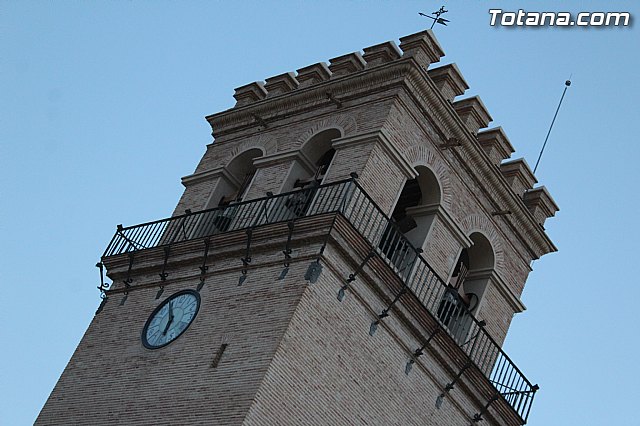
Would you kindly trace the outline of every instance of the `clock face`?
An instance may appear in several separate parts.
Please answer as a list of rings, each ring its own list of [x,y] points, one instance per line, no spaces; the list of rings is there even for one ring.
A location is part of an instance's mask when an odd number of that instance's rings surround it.
[[[200,295],[196,291],[190,290],[184,290],[172,295],[159,305],[151,314],[144,327],[142,334],[142,341],[144,346],[150,349],[156,349],[167,345],[184,333],[195,318],[200,306]]]

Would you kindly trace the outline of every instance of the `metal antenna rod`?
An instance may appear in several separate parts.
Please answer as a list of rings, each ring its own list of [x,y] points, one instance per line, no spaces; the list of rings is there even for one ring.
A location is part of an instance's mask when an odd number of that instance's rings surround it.
[[[554,116],[547,134],[543,145],[535,165],[533,171],[534,174],[538,167],[549,137],[556,119],[564,98],[567,90],[571,83],[570,79],[565,81],[565,87],[557,108],[555,112]]]

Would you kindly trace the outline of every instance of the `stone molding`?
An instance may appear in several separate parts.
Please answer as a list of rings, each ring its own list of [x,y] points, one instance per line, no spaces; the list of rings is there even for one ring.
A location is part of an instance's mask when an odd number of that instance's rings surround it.
[[[307,87],[323,81],[329,80],[331,76],[331,72],[325,62],[320,62],[315,64],[314,64],[298,69],[296,78],[299,83],[299,88]]]
[[[428,70],[427,73],[432,80],[440,90],[444,98],[452,102],[455,97],[458,96],[463,95],[469,87],[467,83],[464,79],[460,71],[455,63],[452,63]]]
[[[216,168],[201,172],[196,173],[182,177],[181,182],[183,186],[188,187],[197,183],[208,180],[211,180],[215,178],[223,177],[237,186],[241,186],[241,182],[240,182],[228,172],[225,166],[221,166]]]
[[[394,163],[405,175],[409,179],[417,178],[417,173],[415,170],[407,160],[393,144],[388,137],[384,129],[341,138],[335,139],[332,145],[334,149],[338,150],[344,147],[372,143],[378,144],[391,159]]]
[[[258,149],[262,151],[264,155],[274,154],[278,152],[277,140],[268,136],[268,135],[261,134],[254,138],[248,138],[238,143],[234,144],[232,148],[228,151],[228,155],[224,158],[224,162],[227,164],[239,155],[248,150],[253,149]]]
[[[261,157],[255,159],[253,163],[256,168],[263,168],[291,161],[298,161],[306,168],[308,172],[313,172],[315,168],[313,164],[305,154],[298,149],[291,150]]]
[[[496,127],[480,131],[477,135],[477,139],[487,155],[497,167],[499,166],[503,160],[510,158],[515,149],[514,149],[502,127]]]
[[[472,134],[476,134],[480,128],[485,128],[493,120],[484,104],[478,95],[472,97],[459,100],[452,103],[453,108],[460,117]]]
[[[296,89],[299,85],[299,83],[296,79],[294,73],[288,72],[266,79],[266,83],[264,87],[267,92],[267,97],[271,97],[286,93]]]
[[[322,104],[336,108],[334,103],[327,96],[328,91],[337,99],[359,97],[371,92],[400,83],[406,77],[408,70],[413,67],[408,60],[400,59],[371,69],[337,77],[333,74],[331,79],[303,89],[299,89],[273,98],[263,100],[241,107],[236,107],[205,117],[212,127],[214,137],[228,134],[243,129],[256,127],[255,115],[259,116],[269,124],[282,118],[294,115],[299,111],[306,111],[308,107],[318,108]]]
[[[364,69],[366,64],[366,63],[362,56],[359,52],[354,52],[336,57],[329,60],[330,63],[329,68],[332,73],[332,78],[353,73]]]
[[[516,194],[522,197],[527,190],[531,189],[537,180],[524,158],[519,158],[500,164],[500,171]]]
[[[369,68],[398,59],[402,56],[402,53],[393,41],[386,42],[371,46],[363,49],[364,53],[363,58],[366,63],[366,67]]]
[[[400,38],[400,47],[403,52],[403,57],[412,58],[415,60],[417,65],[425,69],[432,63],[438,62],[443,55],[444,57],[444,52],[431,30],[426,30]]]
[[[555,213],[560,210],[545,186],[541,186],[525,191],[523,198],[525,204],[536,218],[539,220],[542,226],[547,218],[555,216]]]
[[[435,215],[439,222],[443,223],[447,229],[456,239],[462,247],[467,248],[471,247],[472,241],[468,238],[463,229],[459,226],[457,222],[445,208],[440,204],[433,204],[429,205],[411,207],[406,209],[407,214],[414,216],[431,215]]]
[[[236,107],[247,105],[252,103],[266,98],[267,92],[264,86],[264,82],[253,82],[246,85],[236,88],[233,96],[236,100]]]
[[[340,130],[342,137],[355,134],[358,129],[357,123],[355,119],[347,115],[332,115],[334,116],[327,117],[312,123],[307,130],[296,139],[296,146],[301,147],[315,135],[323,131],[331,129],[336,129]]]
[[[485,279],[489,279],[489,285],[493,285],[515,313],[520,313],[526,310],[526,307],[520,299],[509,287],[509,286],[495,270],[495,269],[488,268],[486,269],[471,271],[466,278],[468,280]]]

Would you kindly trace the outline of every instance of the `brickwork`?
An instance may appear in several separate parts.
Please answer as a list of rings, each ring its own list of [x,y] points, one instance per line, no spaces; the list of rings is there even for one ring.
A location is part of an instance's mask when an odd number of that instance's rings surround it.
[[[288,325],[307,283],[302,279],[309,261],[294,262],[285,280],[277,280],[283,268],[281,251],[272,249],[258,251],[254,256],[256,265],[242,286],[238,286],[240,260],[236,256],[212,251],[210,265],[212,272],[201,291],[201,308],[195,320],[184,334],[165,348],[156,350],[146,349],[141,343],[141,331],[152,310],[171,294],[183,289],[195,289],[198,283],[197,266],[193,262],[170,264],[167,270],[171,279],[160,299],[156,299],[157,286],[132,290],[121,306],[122,293],[112,295],[102,311],[96,315],[36,421],[37,425],[104,424],[148,425],[154,424],[240,424]],[[157,261],[142,256],[137,262],[133,273],[134,287],[157,283]],[[295,249],[294,256],[301,257],[319,252],[319,245],[308,243]],[[112,267],[115,289],[121,288],[126,269],[124,265]],[[211,368],[212,361],[222,343],[228,345],[217,367]],[[184,255],[176,253],[174,262]]]
[[[310,286],[303,296],[245,420],[244,425],[313,424],[433,425],[466,424],[474,414],[481,409],[477,401],[461,390],[465,385],[461,384],[450,393],[440,409],[434,403],[455,374],[443,367],[437,349],[428,352],[407,375],[404,370],[410,353],[422,343],[398,316],[392,315],[372,337],[368,333],[369,325],[385,304],[364,277],[356,282],[343,303],[334,298],[344,279],[342,271],[351,267],[336,250],[328,250],[326,254],[327,266],[318,282]],[[487,418],[486,424],[502,424],[499,420]]]
[[[365,255],[385,232],[387,223],[379,216],[360,230],[372,231],[368,241],[338,225],[322,258],[323,271],[318,282],[310,286],[302,277],[323,243],[317,232],[329,230],[323,218],[303,219],[309,235],[296,237],[295,261],[284,281],[279,280],[287,228],[282,224],[256,227],[256,251],[243,286],[238,285],[246,234],[218,235],[207,282],[202,291],[203,306],[191,328],[175,342],[160,350],[144,349],[139,336],[148,315],[165,297],[182,288],[195,288],[203,240],[187,242],[171,255],[171,281],[161,299],[155,299],[163,250],[136,253],[133,275],[135,288],[121,305],[123,280],[127,275],[127,255],[104,260],[114,284],[110,301],[92,323],[38,418],[37,424],[305,424],[442,425],[467,424],[496,391],[479,369],[464,376],[439,409],[434,401],[463,365],[465,353],[454,339],[443,333],[407,376],[403,369],[410,355],[439,324],[433,313],[427,314],[413,298],[397,304],[372,337],[368,333],[369,325],[394,297],[400,286],[387,263],[366,266],[343,303],[335,295]],[[481,301],[473,313],[486,322],[486,331],[501,345],[514,314],[525,310],[520,299],[532,260],[556,249],[540,226],[558,210],[546,188],[532,188],[536,180],[524,161],[500,162],[514,151],[502,129],[477,132],[492,120],[479,97],[451,101],[469,87],[455,65],[432,66],[444,54],[430,30],[402,38],[401,51],[392,43],[384,43],[332,59],[329,66],[322,63],[237,88],[235,108],[207,117],[215,136],[193,174],[183,178],[185,190],[173,215],[213,207],[235,179],[233,161],[247,151],[256,173],[242,199],[251,200],[291,189],[297,177],[308,178],[318,166],[306,156],[307,143],[323,132],[332,129],[334,154],[323,183],[345,180],[353,171],[359,175],[358,182],[385,214],[392,215],[407,181],[432,182],[419,173],[432,173],[437,183],[428,205],[423,186],[418,208],[426,228],[412,236],[432,269],[447,283],[463,249],[472,249],[481,235],[493,264],[471,271]],[[504,399],[499,399],[485,415],[486,424],[518,424],[519,419]],[[374,211],[358,211],[353,199],[346,209],[362,221]],[[229,344],[217,368],[209,366],[222,343]]]

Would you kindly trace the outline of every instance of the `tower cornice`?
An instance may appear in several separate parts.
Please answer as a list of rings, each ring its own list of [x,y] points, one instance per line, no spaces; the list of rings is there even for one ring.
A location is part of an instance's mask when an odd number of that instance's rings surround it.
[[[467,127],[453,107],[450,102],[446,101],[426,72],[417,65],[409,69],[407,81],[415,91],[408,90],[409,95],[429,113],[445,136],[454,138],[460,141],[463,149],[457,149],[453,151],[459,158],[461,163],[468,165],[468,172],[480,181],[484,181],[490,184],[482,186],[498,210],[508,211],[512,214],[501,216],[511,228],[527,245],[534,258],[538,258],[547,253],[558,250],[528,209],[521,197],[514,193],[507,181],[481,147],[475,135]]]

